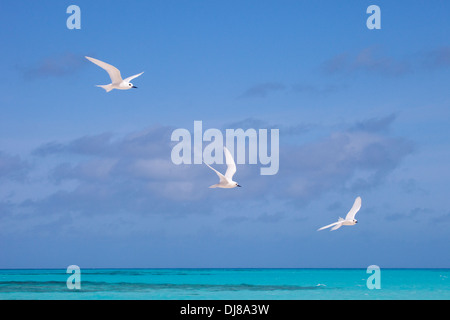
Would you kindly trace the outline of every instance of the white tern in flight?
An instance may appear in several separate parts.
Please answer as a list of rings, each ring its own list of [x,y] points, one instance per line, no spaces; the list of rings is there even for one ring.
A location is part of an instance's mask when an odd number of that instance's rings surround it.
[[[356,213],[360,210],[361,206],[361,197],[357,197],[353,205],[353,206],[348,213],[345,219],[344,219],[340,217],[337,222],[328,225],[321,228],[316,231],[319,231],[330,227],[334,227],[330,230],[336,230],[340,228],[342,226],[352,226],[354,225],[358,222],[355,218]]]
[[[236,172],[236,166],[233,158],[229,150],[225,147],[224,146],[225,160],[226,158],[227,169],[225,175],[223,175],[209,165],[205,163],[208,167],[215,171],[217,175],[218,175],[220,180],[219,184],[216,184],[209,187],[210,188],[230,188],[241,187],[238,183],[232,180],[233,176]]]
[[[117,68],[111,65],[96,59],[86,56],[86,60],[87,59],[102,68],[107,71],[111,79],[112,83],[107,85],[96,85],[102,88],[109,92],[114,89],[127,90],[132,88],[136,88],[130,81],[139,76],[143,74],[144,72],[138,74],[127,78],[126,79],[122,79],[120,72]]]

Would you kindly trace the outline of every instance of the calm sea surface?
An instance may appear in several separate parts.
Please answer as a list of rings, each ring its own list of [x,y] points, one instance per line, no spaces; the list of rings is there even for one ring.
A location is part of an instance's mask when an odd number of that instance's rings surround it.
[[[440,299],[450,300],[450,269],[380,269],[381,289],[368,289],[366,283],[371,274],[366,273],[366,269],[81,269],[81,290],[69,290],[66,283],[71,274],[67,274],[65,269],[20,270],[0,270],[0,300],[23,299],[83,299],[87,300],[98,299],[117,299],[184,300],[220,299],[227,300],[300,300],[307,299],[311,300],[356,299]]]

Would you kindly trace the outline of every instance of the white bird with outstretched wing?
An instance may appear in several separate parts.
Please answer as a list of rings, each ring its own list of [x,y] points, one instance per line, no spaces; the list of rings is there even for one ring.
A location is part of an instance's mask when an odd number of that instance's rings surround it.
[[[222,174],[215,169],[213,168],[209,165],[205,163],[208,167],[215,171],[218,176],[220,180],[219,183],[214,185],[210,186],[210,188],[230,188],[241,187],[238,183],[232,180],[234,175],[236,172],[236,165],[234,160],[229,150],[225,147],[224,146],[225,161],[226,159],[227,169],[224,176],[223,174]]]
[[[109,92],[114,89],[123,90],[127,90],[133,88],[138,88],[129,82],[136,78],[144,73],[144,72],[134,75],[123,80],[120,71],[115,67],[109,64],[94,58],[89,57],[85,56],[88,60],[102,68],[109,74],[111,80],[111,84],[105,85],[96,85],[102,88]]]
[[[331,230],[333,231],[338,229],[342,226],[350,226],[354,225],[358,222],[355,218],[356,213],[360,210],[361,206],[361,197],[357,197],[352,207],[346,216],[346,218],[344,219],[340,217],[337,222],[327,225],[317,230],[318,231],[333,227]]]

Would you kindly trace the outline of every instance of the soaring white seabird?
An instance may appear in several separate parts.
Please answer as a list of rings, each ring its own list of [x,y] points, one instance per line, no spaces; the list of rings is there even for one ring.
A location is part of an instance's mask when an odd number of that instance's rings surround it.
[[[225,175],[223,175],[209,165],[205,163],[208,167],[215,171],[217,175],[218,175],[220,180],[219,184],[216,184],[209,187],[210,188],[230,188],[241,187],[238,183],[232,180],[233,177],[236,172],[236,166],[233,158],[231,154],[228,149],[224,146],[225,160],[226,158],[227,169]]]
[[[108,92],[114,89],[127,90],[132,88],[136,88],[130,81],[139,76],[143,74],[144,72],[132,76],[125,79],[122,79],[120,72],[117,68],[109,64],[93,58],[86,56],[86,60],[87,59],[102,68],[107,71],[111,79],[112,83],[107,85],[96,85],[104,89]]]
[[[317,230],[318,231],[334,226],[331,230],[335,230],[339,229],[342,225],[349,226],[356,225],[357,221],[355,218],[356,213],[360,210],[361,206],[361,197],[357,197],[353,205],[353,206],[348,213],[345,219],[339,217],[338,221],[336,222],[323,227]]]

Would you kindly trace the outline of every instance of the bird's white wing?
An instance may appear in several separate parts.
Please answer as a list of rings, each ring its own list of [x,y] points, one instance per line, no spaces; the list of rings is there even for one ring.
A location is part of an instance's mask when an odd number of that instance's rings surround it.
[[[342,226],[342,222],[338,222],[332,229],[331,227],[331,231],[337,230],[338,229]]]
[[[145,72],[142,72],[136,75],[131,76],[123,80],[126,82],[129,82],[134,79],[138,77],[144,73]]]
[[[89,57],[86,56],[86,60],[87,59],[105,70],[109,75],[113,84],[117,83],[121,83],[123,81],[119,70],[115,67],[109,64],[93,58]]]
[[[345,220],[353,220],[356,214],[360,209],[361,207],[361,197],[357,197],[355,200],[355,201],[352,208],[351,208],[346,217]]]
[[[333,226],[337,225],[341,223],[341,221],[340,221],[333,223],[323,227],[317,230],[318,231],[329,228]]]
[[[236,166],[233,158],[229,150],[224,146],[225,160],[226,160],[227,168],[225,175],[226,178],[230,180],[232,180],[233,177],[236,172]]]
[[[220,179],[220,182],[226,182],[227,180],[224,175],[223,175],[219,172],[206,163],[205,163],[209,168],[216,172],[216,173]]]

